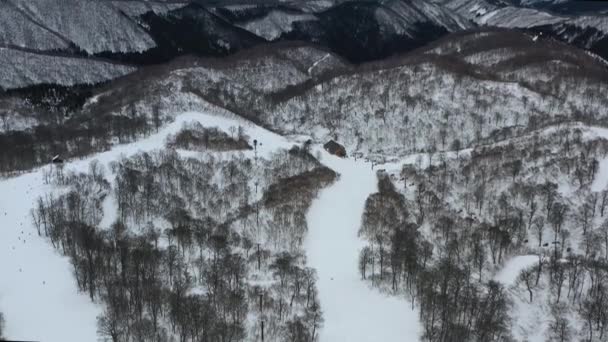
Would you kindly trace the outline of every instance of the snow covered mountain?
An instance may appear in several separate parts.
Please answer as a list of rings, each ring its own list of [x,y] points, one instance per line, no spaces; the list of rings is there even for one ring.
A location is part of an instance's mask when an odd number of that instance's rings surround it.
[[[325,46],[352,61],[359,62],[383,57],[420,46],[447,33],[472,27],[471,23],[458,15],[426,1],[403,1],[395,0],[376,2],[346,2],[318,11],[311,11],[308,2],[248,6],[244,5],[233,5],[210,7],[194,4],[171,12],[167,15],[149,15],[144,18],[156,40],[162,39],[173,48],[192,52],[218,55],[256,44],[256,41],[301,40]],[[184,30],[195,33],[198,41],[185,41],[180,33]]]
[[[591,45],[559,39],[557,28],[570,24],[604,31],[602,13],[566,14],[548,9],[567,3],[530,1],[274,1],[90,1],[76,2],[39,1],[4,0],[0,55],[6,63],[0,74],[0,272],[0,340],[151,342],[192,341],[347,342],[520,342],[571,341],[604,342],[608,333],[608,210],[608,69],[606,61],[592,51],[602,39],[599,33]],[[336,156],[328,146],[342,146],[347,156]]]
[[[546,2],[523,2],[516,4],[505,1],[495,1],[477,0],[473,1],[447,0],[440,3],[482,26],[489,26],[524,29],[556,39],[591,51],[607,59],[608,55],[608,7],[595,8],[591,11],[580,11],[564,8],[560,11],[554,11]]]
[[[0,47],[37,53],[60,52],[63,57],[99,57],[122,64],[137,66],[165,63],[179,56],[190,54],[219,57],[257,46],[279,41],[303,41],[322,46],[354,63],[376,60],[412,50],[425,45],[447,34],[472,29],[477,26],[486,26],[525,29],[530,32],[556,38],[569,44],[589,50],[602,57],[608,56],[606,34],[608,22],[605,14],[587,12],[567,15],[549,11],[538,3],[517,3],[500,1],[414,0],[267,2],[212,2],[106,1],[90,0],[69,2],[53,0],[34,1],[8,0],[0,3]],[[64,85],[101,80],[93,75],[85,75],[81,82],[74,80],[56,83]],[[30,78],[29,82],[12,82],[10,87],[21,87],[39,83]],[[58,74],[71,73],[58,66]],[[14,63],[13,69],[19,69],[20,63]]]
[[[324,46],[352,61],[359,62],[381,58],[421,46],[448,33],[473,27],[472,23],[459,15],[427,1],[399,1],[326,3],[311,1],[248,5],[210,4],[195,2],[120,1],[64,1],[52,0],[34,1],[8,0],[0,3],[0,46],[11,49],[20,49],[34,53],[60,52],[69,57],[94,56],[132,65],[146,65],[165,62],[183,54],[195,54],[203,56],[223,56],[272,41],[305,41]],[[32,82],[12,82],[11,87],[28,87]],[[85,76],[81,83],[89,83],[94,76]],[[55,83],[66,85],[76,83],[59,80]],[[59,69],[58,73],[70,73]]]
[[[307,13],[298,7],[270,8],[220,8],[215,11],[237,25],[271,40],[280,39],[295,39],[308,41],[326,46],[352,61],[359,62],[384,57],[398,52],[411,50],[445,34],[472,27],[471,23],[458,15],[426,1],[406,1],[392,0],[373,2],[345,2],[321,12]]]

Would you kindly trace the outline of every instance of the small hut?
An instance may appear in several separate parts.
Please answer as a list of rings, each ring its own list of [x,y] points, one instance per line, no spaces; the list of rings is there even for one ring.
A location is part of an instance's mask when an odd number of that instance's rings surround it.
[[[64,160],[58,155],[57,155],[52,158],[52,163],[55,164],[63,164]]]
[[[345,147],[338,143],[333,140],[331,140],[328,142],[323,146],[326,151],[330,153],[343,158],[347,156]]]

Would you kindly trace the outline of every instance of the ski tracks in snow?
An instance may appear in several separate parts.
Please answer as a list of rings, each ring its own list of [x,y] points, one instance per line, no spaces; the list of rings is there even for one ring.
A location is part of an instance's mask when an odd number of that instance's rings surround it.
[[[377,191],[377,178],[369,163],[335,157],[322,151],[323,163],[340,174],[339,179],[332,185],[322,190],[312,205],[307,216],[308,232],[306,243],[308,265],[316,269],[318,277],[317,285],[321,307],[323,311],[324,325],[320,332],[320,342],[373,342],[418,341],[420,332],[420,326],[417,310],[412,310],[410,303],[403,298],[385,295],[370,287],[362,280],[357,267],[360,249],[365,245],[358,235],[366,199],[371,194]]]

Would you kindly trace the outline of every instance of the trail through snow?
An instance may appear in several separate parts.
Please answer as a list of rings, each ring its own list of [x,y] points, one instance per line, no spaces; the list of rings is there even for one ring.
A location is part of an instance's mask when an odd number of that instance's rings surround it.
[[[518,278],[521,272],[525,269],[534,265],[538,265],[539,257],[536,255],[522,255],[520,256],[516,256],[508,260],[500,271],[499,270],[493,279],[497,281],[508,287],[516,284]]]
[[[322,151],[322,162],[341,175],[336,183],[321,191],[318,198],[314,201],[307,215],[308,230],[306,245],[308,264],[317,270],[319,298],[325,322],[320,332],[320,342],[372,342],[415,341],[419,340],[420,326],[416,309],[412,310],[410,303],[404,299],[385,295],[370,287],[362,280],[357,268],[359,252],[365,243],[357,235],[360,226],[365,203],[368,196],[377,191],[377,179],[370,163],[335,157]]]
[[[311,75],[312,70],[316,67],[322,62],[326,59],[331,56],[329,53],[325,55],[325,56],[318,60],[313,63],[307,70],[307,74],[310,75]]]

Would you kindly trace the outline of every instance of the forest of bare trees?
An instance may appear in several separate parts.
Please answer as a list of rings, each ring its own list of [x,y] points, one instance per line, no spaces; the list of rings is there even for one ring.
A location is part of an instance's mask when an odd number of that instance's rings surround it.
[[[0,312],[0,339],[2,339],[4,335],[5,323],[4,315]]]
[[[606,212],[608,189],[600,191],[590,190],[598,170],[598,159],[607,156],[608,144],[603,138],[592,138],[578,128],[566,126],[562,129],[516,139],[506,143],[476,148],[466,155],[438,153],[405,166],[400,173],[391,175],[379,173],[379,191],[368,198],[360,234],[369,244],[360,253],[360,269],[362,278],[389,293],[406,293],[420,312],[424,341],[508,341],[512,338],[515,300],[551,312],[552,321],[546,327],[550,341],[567,341],[577,338],[587,341],[601,341],[605,340],[608,317],[605,282],[608,276],[608,249]],[[523,254],[538,255],[538,262],[521,273],[516,282],[515,296],[493,278],[493,273],[511,257]],[[569,322],[574,319],[585,322],[584,326],[574,326]]]
[[[55,248],[70,258],[78,288],[96,302],[103,303],[104,311],[98,318],[98,333],[107,341],[168,341],[174,338],[184,341],[242,341],[247,336],[264,337],[265,341],[314,341],[323,320],[316,292],[314,270],[306,267],[301,245],[306,229],[304,214],[318,190],[332,181],[336,174],[324,167],[304,149],[296,146],[290,150],[279,152],[270,160],[248,158],[241,155],[224,156],[209,154],[196,158],[183,158],[173,150],[144,153],[112,163],[109,171],[96,161],[91,162],[87,173],[77,174],[58,168],[46,172],[47,181],[67,190],[63,195],[48,195],[40,198],[31,215],[39,235],[46,237]],[[116,212],[104,212],[103,207],[108,198],[115,198]],[[100,225],[106,214],[114,218],[109,226]]]
[[[381,175],[379,181],[379,192],[371,196],[367,200],[363,223],[360,233],[370,244],[361,251],[360,270],[364,279],[369,279],[374,284],[391,292],[402,290],[406,292],[414,305],[418,306],[423,327],[423,339],[427,341],[496,341],[507,337],[509,333],[508,300],[505,291],[500,284],[492,281],[485,283],[473,278],[473,273],[476,268],[475,259],[480,260],[474,248],[470,255],[465,257],[458,242],[453,240],[444,254],[433,256],[433,244],[427,241],[419,232],[420,224],[409,214],[404,196],[397,192],[387,175]],[[452,235],[451,230],[457,228],[450,218],[445,217],[440,221],[446,235]],[[474,262],[465,263],[467,259]]]

